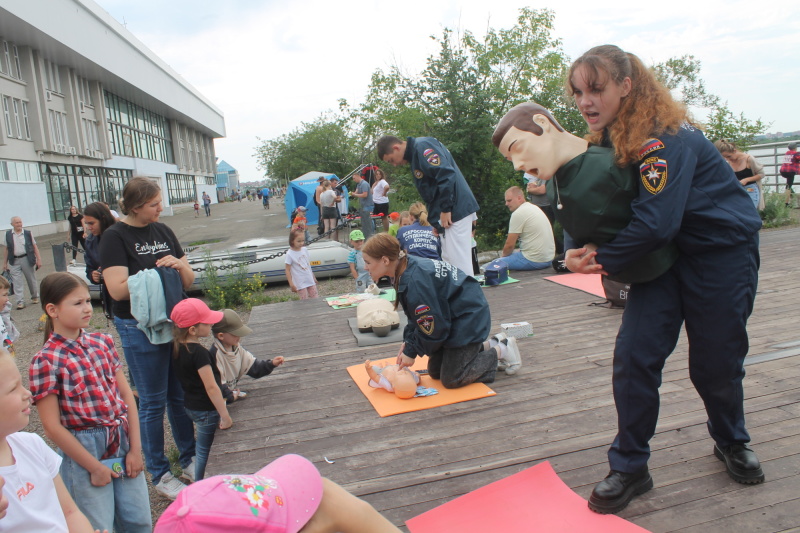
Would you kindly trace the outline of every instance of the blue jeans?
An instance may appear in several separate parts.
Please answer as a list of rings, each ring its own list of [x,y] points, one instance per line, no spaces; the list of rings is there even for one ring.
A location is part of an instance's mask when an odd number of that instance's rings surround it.
[[[156,345],[151,344],[144,333],[138,329],[136,320],[114,317],[115,325],[119,333],[126,361],[137,387],[140,401],[139,413],[142,443],[147,470],[151,473],[154,486],[169,469],[169,462],[164,451],[164,433],[163,416],[166,409],[174,440],[180,453],[179,460],[182,467],[187,466],[195,454],[195,441],[192,423],[184,409],[183,390],[174,371],[171,343]]]
[[[195,467],[195,482],[204,479],[205,470],[210,452],[214,439],[216,430],[220,422],[220,415],[216,410],[212,411],[202,411],[186,409],[186,413],[195,423],[197,439],[196,444]]]
[[[114,479],[107,485],[100,487],[91,485],[91,474],[59,449],[59,454],[63,457],[60,472],[65,485],[78,507],[86,516],[94,529],[113,531],[120,533],[150,533],[152,529],[151,513],[146,478],[143,472],[134,478],[126,476]],[[81,431],[70,430],[83,447],[96,458],[102,457],[106,450],[106,428],[100,427]],[[124,458],[129,450],[127,439],[123,434],[121,446],[116,456]]]
[[[501,257],[491,262],[492,263],[501,262],[506,265],[509,270],[525,271],[538,270],[551,267],[551,261],[541,262],[532,262],[525,258],[520,251],[515,251],[510,255],[505,257]]]

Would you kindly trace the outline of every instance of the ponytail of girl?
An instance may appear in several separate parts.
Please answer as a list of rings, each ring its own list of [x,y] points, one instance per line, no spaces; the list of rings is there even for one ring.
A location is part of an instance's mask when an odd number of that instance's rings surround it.
[[[421,226],[432,226],[428,221],[428,214],[426,206],[421,202],[416,202],[410,206],[408,211],[410,216],[414,217],[418,221]]]

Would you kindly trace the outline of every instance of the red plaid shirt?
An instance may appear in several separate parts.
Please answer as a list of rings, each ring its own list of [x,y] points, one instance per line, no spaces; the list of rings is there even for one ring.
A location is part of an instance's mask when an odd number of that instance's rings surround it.
[[[29,370],[30,389],[35,402],[50,394],[57,394],[63,427],[79,430],[106,426],[110,427],[127,426],[127,406],[121,398],[115,375],[121,367],[120,360],[111,337],[100,333],[88,333],[84,331],[75,341],[53,333],[40,351],[33,357]]]

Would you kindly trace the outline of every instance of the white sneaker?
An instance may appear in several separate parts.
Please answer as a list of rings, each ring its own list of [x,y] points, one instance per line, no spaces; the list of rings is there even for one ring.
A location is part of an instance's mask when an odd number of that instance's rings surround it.
[[[171,500],[175,500],[182,489],[183,489],[187,486],[181,482],[168,471],[154,487],[157,492],[163,496]]]
[[[190,483],[195,483],[195,475],[196,471],[195,466],[195,458],[193,457],[191,461],[187,467],[182,469],[182,473],[180,476],[180,478]]]
[[[72,259],[70,262],[71,265],[75,265],[76,263],[76,259]]]
[[[516,338],[511,337],[507,339],[507,344],[504,356],[502,358],[506,365],[505,372],[508,375],[514,375],[522,365],[521,356],[516,342]]]

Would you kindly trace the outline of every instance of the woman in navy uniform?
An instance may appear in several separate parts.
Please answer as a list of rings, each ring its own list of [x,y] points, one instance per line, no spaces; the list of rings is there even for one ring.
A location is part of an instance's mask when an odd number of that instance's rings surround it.
[[[598,247],[591,245],[567,253],[567,266],[574,272],[616,274],[642,255],[674,241],[680,252],[675,264],[656,280],[632,285],[614,351],[613,386],[618,418],[618,433],[609,451],[610,474],[594,488],[588,506],[599,513],[615,513],[654,485],[647,466],[659,409],[659,389],[663,365],[675,346],[684,322],[689,342],[689,370],[691,380],[706,406],[708,431],[715,442],[713,453],[724,463],[730,476],[739,483],[759,483],[765,480],[758,459],[749,447],[743,407],[743,364],[748,348],[746,322],[753,309],[759,264],[758,233],[762,221],[731,169],[710,141],[691,122],[684,106],[676,102],[637,57],[609,44],[589,50],[572,64],[566,84],[590,130],[588,141],[613,148],[618,166],[635,165],[639,174],[639,195],[632,203],[633,219],[613,240]]]
[[[408,255],[401,250],[398,240],[386,233],[380,233],[368,239],[362,249],[365,266],[374,280],[388,275],[393,278],[398,301],[402,306],[408,321],[403,333],[403,342],[396,361],[400,369],[412,366],[416,357],[428,355],[428,370],[432,378],[441,380],[444,388],[459,388],[476,382],[493,383],[499,363],[504,366],[506,374],[513,375],[521,367],[521,357],[514,337],[507,338],[502,333],[489,338],[491,321],[488,303],[477,280],[447,262]]]

